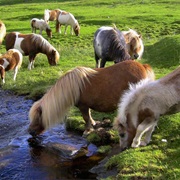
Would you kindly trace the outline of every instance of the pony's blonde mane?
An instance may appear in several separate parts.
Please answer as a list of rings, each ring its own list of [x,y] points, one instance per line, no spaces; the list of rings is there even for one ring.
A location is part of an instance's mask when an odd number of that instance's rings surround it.
[[[153,81],[152,79],[146,78],[139,81],[139,82],[135,84],[129,83],[129,89],[125,91],[120,100],[120,103],[118,105],[118,118],[121,122],[120,123],[124,125],[125,127],[126,125],[127,110],[131,104],[137,99],[137,95],[136,95],[139,90],[144,88],[144,86],[145,86],[149,83]],[[139,100],[140,102],[140,99]]]
[[[97,73],[98,72],[90,68],[80,67],[78,67],[74,69],[70,71],[69,71],[59,79],[43,97],[32,106],[29,116],[31,121],[33,121],[37,115],[37,109],[39,106],[42,110],[42,122],[45,129],[47,129],[52,126],[58,123],[63,122],[64,118],[71,106],[75,105],[77,102],[80,96],[81,91],[82,91],[85,86],[85,83],[89,82],[89,78]]]

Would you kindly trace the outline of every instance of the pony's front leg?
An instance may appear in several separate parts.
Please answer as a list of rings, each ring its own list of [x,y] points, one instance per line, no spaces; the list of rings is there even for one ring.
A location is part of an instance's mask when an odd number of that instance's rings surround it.
[[[13,79],[15,82],[16,78],[18,71],[18,67],[17,65],[14,69],[14,74]]]
[[[69,25],[65,25],[65,29],[64,34],[67,34],[67,26]]]
[[[87,136],[90,132],[94,131],[94,130],[93,126],[97,123],[92,119],[90,109],[86,107],[80,106],[82,107],[79,107],[80,110],[82,114],[83,118],[85,121],[85,132],[84,130],[83,136]]]
[[[145,134],[144,140],[142,142],[141,140],[140,146],[147,146],[145,145],[149,144],[150,140],[151,140],[151,136],[154,130],[157,123],[156,123],[154,124],[153,124]]]
[[[36,55],[37,54],[33,54],[29,55],[29,63],[28,68],[30,71],[33,67],[34,69],[34,63]]]
[[[133,148],[139,147],[141,143],[141,139],[145,132],[149,131],[151,129],[155,122],[154,123],[154,118],[150,117],[149,117],[145,119],[142,123],[138,125],[136,132],[136,134],[133,140],[133,144],[132,142],[131,147],[135,147]]]
[[[71,26],[70,30],[70,34],[73,35],[73,27]]]

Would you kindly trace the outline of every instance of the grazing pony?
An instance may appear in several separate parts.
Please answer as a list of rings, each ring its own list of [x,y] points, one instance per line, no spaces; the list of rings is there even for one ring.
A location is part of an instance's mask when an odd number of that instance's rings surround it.
[[[135,31],[131,29],[128,30],[130,31],[122,31],[123,34],[125,38],[126,44],[126,46],[130,55],[132,59],[141,59],[144,51],[144,47],[142,39],[142,36],[140,35]]]
[[[6,28],[5,24],[1,21],[0,22],[0,45],[1,45],[6,34]]]
[[[54,65],[56,65],[59,59],[59,54],[57,50],[44,38],[40,35],[36,34],[21,34],[17,32],[13,32],[8,34],[7,34],[5,38],[6,50],[8,50],[12,48],[18,49],[24,56],[29,56],[29,63],[28,68],[30,71],[33,67],[34,69],[34,64],[35,58],[38,53],[41,53],[46,54],[49,64],[53,66]]]
[[[118,110],[118,114],[115,120],[114,124],[116,129],[118,129],[120,138],[120,145],[121,151],[131,146],[132,147],[146,146],[150,142],[152,133],[161,115],[173,114],[180,112],[180,67],[174,71],[162,78],[158,80],[154,81],[147,79],[142,80],[136,84],[131,84],[129,90],[125,91],[124,95],[122,95],[121,101]],[[140,140],[145,133],[145,136],[143,141]]]
[[[111,112],[116,110],[119,99],[124,90],[128,89],[128,82],[135,83],[142,79],[149,77],[150,79],[154,79],[154,73],[152,69],[148,64],[144,65],[132,60],[128,60],[130,61],[125,61],[106,68],[100,68],[94,69],[83,67],[78,67],[68,72],[59,79],[56,83],[41,99],[34,103],[29,112],[29,117],[31,122],[29,128],[29,133],[34,136],[35,136],[43,132],[43,131],[56,124],[63,121],[70,107],[75,105],[80,111],[86,124],[86,129],[83,135],[87,135],[94,128],[91,126],[96,124],[91,116],[90,109],[101,112]]]
[[[5,83],[5,71],[14,70],[14,78],[13,76],[14,81],[16,80],[16,76],[18,72],[18,70],[21,66],[23,57],[21,53],[20,54],[19,50],[13,49],[9,49],[6,53],[0,56],[0,71],[2,82]]]
[[[36,33],[36,29],[39,29],[40,31],[41,36],[42,34],[43,29],[45,32],[46,30],[46,32],[48,36],[48,37],[52,38],[52,31],[46,21],[42,19],[33,18],[30,22],[31,27],[32,31],[32,33]]]
[[[131,59],[131,58],[126,48],[126,44],[125,39],[121,31],[120,31],[116,28],[103,26],[103,27],[100,28],[95,32],[93,44],[94,48],[95,57],[96,63],[96,67],[100,67],[101,68],[105,66],[107,60],[108,61],[114,61],[114,63],[117,63],[122,61]],[[100,60],[101,58],[101,62]]]
[[[74,15],[68,12],[57,9],[58,10],[45,10],[44,13],[44,18],[47,23],[50,20],[56,20],[56,32],[62,33],[61,32],[61,25],[65,25],[65,29],[64,34],[66,34],[68,24],[69,25],[71,26],[71,34],[73,34],[72,28],[73,29],[76,36],[78,36],[80,32],[80,27],[78,22],[75,18]]]

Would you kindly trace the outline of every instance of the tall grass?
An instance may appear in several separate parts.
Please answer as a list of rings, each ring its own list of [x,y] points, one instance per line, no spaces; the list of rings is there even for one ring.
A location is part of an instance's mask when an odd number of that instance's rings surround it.
[[[95,64],[93,48],[92,44],[94,32],[101,26],[106,25],[111,26],[114,22],[120,30],[126,30],[129,28],[135,29],[142,34],[145,47],[145,51],[141,63],[148,63],[153,67],[157,79],[167,74],[180,65],[180,10],[180,4],[178,0],[139,0],[135,1],[129,0],[93,0],[89,1],[83,0],[70,0],[66,1],[62,0],[54,0],[50,1],[46,0],[18,0],[14,1],[8,0],[0,0],[0,5],[1,19],[5,24],[8,32],[17,31],[24,33],[31,33],[30,20],[35,17],[38,18],[43,18],[44,9],[54,9],[59,8],[73,13],[80,23],[81,29],[79,37],[69,35],[69,28],[67,35],[55,33],[55,23],[50,21],[50,25],[53,31],[53,38],[49,40],[43,31],[43,36],[48,39],[50,43],[58,50],[61,56],[58,65],[54,67],[49,66],[46,56],[42,54],[38,54],[35,63],[35,68],[30,71],[27,69],[28,63],[28,57],[24,57],[23,64],[17,76],[16,83],[12,80],[13,72],[6,72],[6,84],[2,86],[3,89],[12,91],[18,94],[23,94],[30,98],[38,99],[45,93],[50,86],[52,86],[61,75],[68,70],[80,66],[84,66],[94,68]],[[143,178],[156,179],[180,179],[180,173],[179,166],[180,162],[179,155],[180,134],[179,127],[180,114],[161,118],[159,125],[154,134],[152,143],[147,147],[135,150],[131,149],[113,157],[107,162],[107,167],[117,167],[119,172],[116,178],[121,179]],[[68,118],[78,120],[82,119],[81,115],[72,109]],[[0,54],[7,52],[6,51],[4,44],[0,46]],[[103,117],[102,113],[92,113],[95,118]],[[167,139],[167,143],[160,142],[163,138]],[[116,114],[109,114],[112,120]],[[106,66],[114,64],[110,62]]]

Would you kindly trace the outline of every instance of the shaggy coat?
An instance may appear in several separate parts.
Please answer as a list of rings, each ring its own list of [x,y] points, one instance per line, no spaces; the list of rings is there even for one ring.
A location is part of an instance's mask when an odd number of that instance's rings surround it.
[[[5,71],[14,70],[14,77],[13,75],[14,82],[16,80],[16,76],[18,72],[18,70],[21,66],[23,57],[21,53],[17,50],[15,49],[11,49],[9,50],[4,54],[0,56],[0,71],[2,82],[5,83]]]
[[[131,84],[129,90],[125,92],[121,99],[121,101],[119,105],[117,118],[115,120],[115,127],[118,129],[120,137],[120,145],[121,151],[129,147],[135,147],[144,146],[148,144],[151,139],[151,135],[159,119],[162,115],[172,114],[180,112],[180,67],[175,70],[161,79],[154,81],[147,79],[143,80],[136,84]],[[143,141],[140,140],[145,133],[145,136]]]
[[[52,32],[49,26],[45,20],[41,19],[33,18],[30,23],[32,31],[32,33],[36,33],[36,29],[39,29],[40,31],[41,36],[42,34],[43,29],[45,32],[46,30],[46,32],[48,36],[48,37],[52,38]]]
[[[119,100],[124,90],[127,90],[129,82],[133,83],[137,82],[142,79],[149,77],[150,79],[154,79],[154,73],[149,65],[143,65],[135,61],[129,60],[130,61],[125,61],[106,68],[100,68],[94,69],[82,67],[79,67],[69,71],[59,79],[56,83],[39,101],[35,102],[31,109],[29,113],[29,117],[31,122],[29,129],[30,134],[37,135],[41,133],[45,130],[59,122],[63,122],[64,118],[70,107],[74,105],[78,107],[86,123],[86,131],[83,133],[86,134],[93,129],[91,125],[95,125],[95,121],[91,117],[90,109],[101,112],[111,112],[116,110]]]
[[[34,66],[34,61],[37,54],[40,53],[46,54],[49,64],[53,66],[54,65],[56,65],[59,59],[59,54],[57,50],[44,38],[40,35],[34,34],[22,34],[17,32],[14,32],[7,34],[5,38],[6,44],[6,50],[8,50],[12,48],[18,49],[24,56],[29,56],[29,62],[28,69],[31,70]]]
[[[1,21],[0,22],[0,45],[1,45],[6,34],[6,28],[5,24]]]
[[[124,36],[117,28],[108,27],[104,27],[104,26],[100,28],[95,32],[93,44],[94,48],[95,57],[96,63],[96,67],[100,67],[101,68],[105,66],[107,60],[108,61],[114,61],[114,63],[117,63],[122,61],[131,59],[131,58],[126,48],[126,44]],[[101,58],[101,62],[100,60]]]

